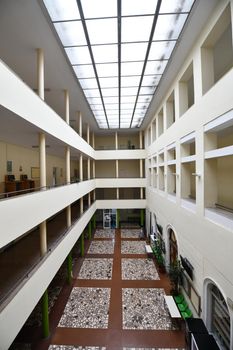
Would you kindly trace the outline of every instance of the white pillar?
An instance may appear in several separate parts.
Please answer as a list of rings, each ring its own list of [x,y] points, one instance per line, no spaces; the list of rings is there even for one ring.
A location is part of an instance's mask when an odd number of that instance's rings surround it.
[[[92,163],[93,167],[93,178],[94,180],[96,176],[95,171],[95,161],[93,158],[93,165]]]
[[[91,205],[91,194],[89,191],[88,196],[88,207],[92,206]]]
[[[44,54],[42,49],[38,48],[37,51],[37,88],[39,97],[44,100]]]
[[[139,148],[142,149],[143,147],[143,133],[141,130],[139,133]]]
[[[84,155],[80,154],[79,163],[79,174],[80,182],[83,181],[83,156]]]
[[[95,136],[93,131],[92,136],[92,147],[95,148]]]
[[[80,200],[80,217],[83,213],[83,197],[81,197]]]
[[[79,124],[79,134],[81,138],[82,136],[82,116],[80,111],[78,111],[77,116],[78,114]]]
[[[89,181],[91,177],[90,174],[90,159],[88,156],[87,163],[87,177]]]
[[[66,148],[66,184],[69,184],[70,182],[70,148],[68,145]]]
[[[120,177],[119,176],[119,162],[120,161],[116,160],[116,178]]]
[[[117,151],[118,147],[118,134],[119,133],[115,132],[115,148]]]
[[[87,126],[87,143],[90,144],[90,128],[88,123]]]
[[[69,110],[70,105],[69,102],[69,94],[68,90],[66,90],[64,91],[65,103],[65,120],[68,125],[69,123],[69,113],[70,115]]]
[[[43,133],[39,133],[39,155],[40,173],[40,186],[41,188],[45,188],[46,186],[46,151],[45,138],[45,134]]]
[[[40,178],[40,187],[45,189],[46,185],[46,145],[45,134],[43,133],[39,133],[39,156]],[[44,100],[44,54],[42,49],[37,49],[37,88],[39,97]],[[47,250],[47,230],[46,221],[44,221],[40,223],[40,255],[43,256],[46,254]]]
[[[119,199],[119,188],[116,188],[116,199]]]

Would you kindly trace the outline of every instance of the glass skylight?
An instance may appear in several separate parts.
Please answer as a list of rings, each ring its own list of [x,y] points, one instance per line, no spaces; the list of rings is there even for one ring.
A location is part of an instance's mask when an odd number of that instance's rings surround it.
[[[93,113],[99,128],[136,128],[141,126],[152,99],[155,94],[170,58],[195,0],[161,0],[161,3],[155,0],[43,0],[55,29],[60,39],[70,63]]]

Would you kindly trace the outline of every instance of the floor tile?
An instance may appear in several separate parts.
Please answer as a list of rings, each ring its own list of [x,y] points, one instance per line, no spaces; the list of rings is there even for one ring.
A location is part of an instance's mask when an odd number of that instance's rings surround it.
[[[121,241],[121,254],[145,254],[145,242],[143,241]]]
[[[125,280],[158,280],[160,279],[157,271],[153,261],[154,260],[146,258],[144,259],[139,259],[122,258],[122,279]]]
[[[108,279],[108,280],[112,278],[112,273],[113,259],[105,258],[100,259],[96,258],[86,258],[83,262],[80,271],[78,275],[78,279],[97,279],[104,280]]]
[[[110,288],[96,288],[74,287],[71,293],[63,314],[61,318],[58,327],[84,328],[108,328],[108,319],[110,296]]]
[[[95,233],[94,238],[114,238],[115,236],[115,229],[97,229]]]
[[[139,229],[122,229],[121,232],[121,238],[140,238],[140,234],[141,230]]]
[[[123,326],[123,329],[140,329],[169,330],[173,329],[170,316],[164,300],[164,290],[160,288],[123,288],[122,293]]]
[[[92,241],[90,245],[89,249],[87,253],[90,254],[113,254],[114,252],[114,242],[112,241]]]

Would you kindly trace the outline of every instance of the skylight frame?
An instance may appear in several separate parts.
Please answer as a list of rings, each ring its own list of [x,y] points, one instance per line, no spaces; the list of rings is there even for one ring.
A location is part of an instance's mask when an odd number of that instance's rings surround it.
[[[74,8],[74,0],[68,0],[66,4],[72,3],[72,11],[66,8],[65,15],[59,10],[59,6],[64,9],[64,2],[60,0],[43,0],[69,61],[82,88],[87,101],[99,127],[104,129],[109,128],[113,125],[118,128],[126,124],[126,105],[128,106],[127,117],[131,114],[130,128],[139,127],[142,123],[152,100],[155,94],[187,20],[196,0],[188,0],[183,6],[181,0],[169,0],[165,5],[165,0],[148,0],[149,9],[144,8],[146,3],[142,4],[141,0],[135,0],[132,12],[129,5],[131,0],[109,0],[99,0],[106,3],[108,7],[102,11],[97,8],[98,14],[92,9],[88,10],[87,2],[91,3],[96,0],[75,0],[77,5],[77,12]],[[146,23],[152,20],[151,29],[147,28],[147,35],[143,34],[139,37],[122,31],[127,23],[134,23],[144,22],[144,17],[148,17]],[[177,31],[174,23],[174,36],[166,34],[164,38],[161,33],[168,33],[173,30],[165,27],[158,31],[160,36],[156,37],[157,24],[167,18],[177,17],[181,24]],[[82,28],[80,39],[75,40],[75,35],[66,33],[66,28]],[[114,23],[115,28],[111,35],[111,28],[97,28],[102,23]],[[97,25],[95,30],[102,34],[96,36],[94,32],[89,32],[90,26]],[[103,39],[106,32],[109,40]],[[113,115],[117,116],[117,120],[113,122]],[[114,10],[109,5],[110,1],[114,6]],[[114,111],[108,107],[114,105]],[[136,52],[141,47],[144,51]],[[103,59],[99,53],[103,52]],[[51,3],[55,4],[53,10]],[[156,52],[156,47],[161,50]],[[68,19],[67,13],[71,14]]]

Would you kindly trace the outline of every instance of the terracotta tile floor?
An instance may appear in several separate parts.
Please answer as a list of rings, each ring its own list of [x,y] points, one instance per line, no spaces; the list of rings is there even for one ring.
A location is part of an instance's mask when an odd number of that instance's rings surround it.
[[[163,295],[170,293],[170,285],[166,274],[157,273],[156,265],[152,269],[151,261],[154,265],[154,260],[149,261],[148,270],[144,267],[140,273],[139,268],[143,261],[148,265],[148,261],[145,250],[141,251],[146,242],[138,240],[138,242],[121,238],[121,230],[116,230],[115,239],[110,242],[111,233],[100,232],[100,238],[90,241],[85,241],[86,258],[78,258],[73,270],[73,279],[71,287],[65,284],[50,314],[50,326],[51,334],[48,339],[40,340],[41,332],[40,328],[30,334],[28,328],[22,330],[17,339],[32,344],[31,350],[134,350],[181,350],[185,348],[184,333],[172,325],[167,308],[163,300]],[[108,274],[109,277],[109,261],[111,261],[112,277],[105,279],[104,264],[101,268],[97,263],[97,272],[93,272],[93,268],[100,258],[106,259]],[[122,263],[124,271],[129,262],[131,271],[129,275],[134,275],[133,260],[135,260],[135,273],[136,279],[123,279],[126,274],[126,270],[122,277]],[[86,274],[81,267],[85,265],[90,268],[90,272]],[[23,349],[15,347],[14,350]],[[96,241],[98,245],[92,245]]]

